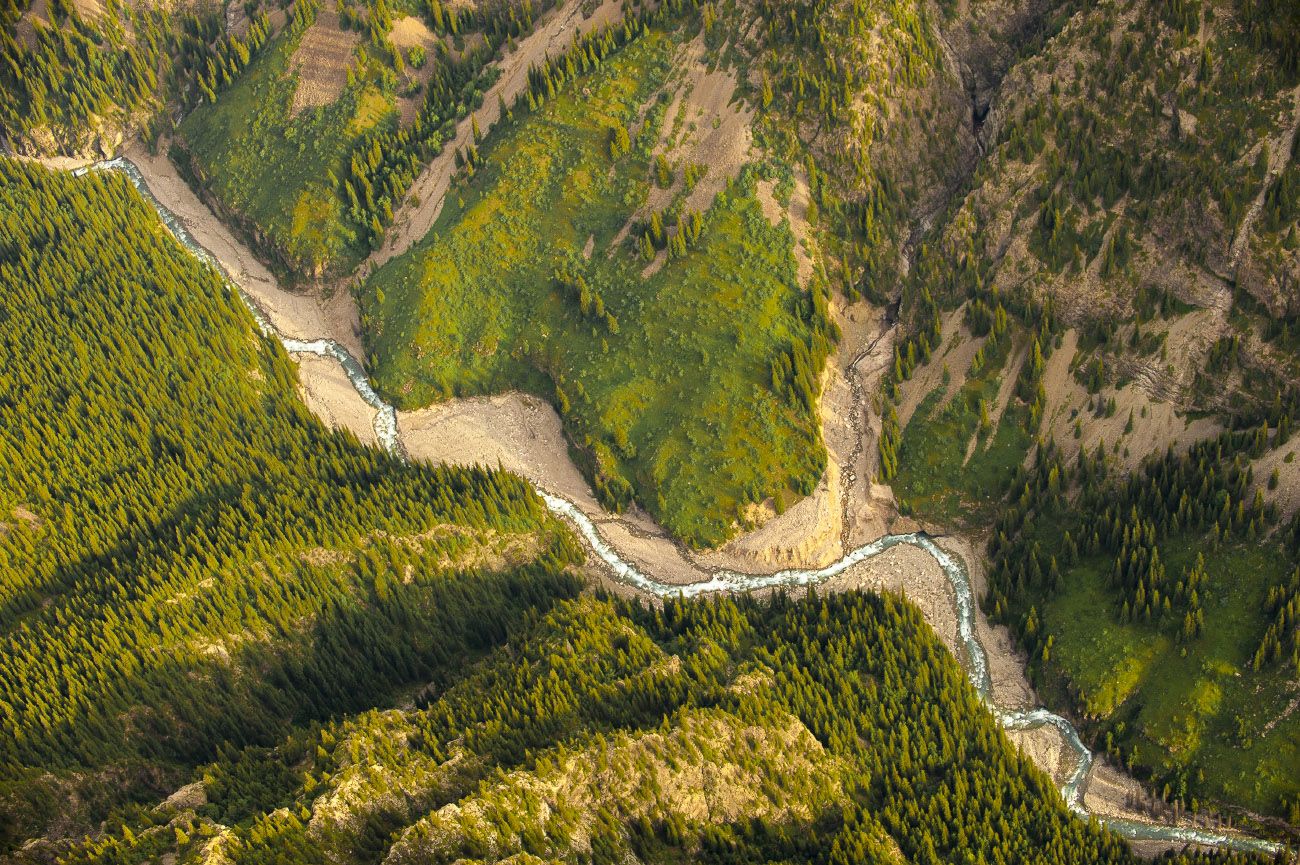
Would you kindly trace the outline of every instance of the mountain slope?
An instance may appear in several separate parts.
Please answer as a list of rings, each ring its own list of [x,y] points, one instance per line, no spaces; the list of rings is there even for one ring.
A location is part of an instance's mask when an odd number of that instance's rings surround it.
[[[123,796],[155,795],[224,743],[273,742],[289,725],[368,706],[497,642],[526,609],[575,593],[577,582],[563,570],[581,554],[533,493],[517,478],[482,471],[413,467],[326,429],[298,400],[295,370],[281,348],[258,336],[249,313],[218,276],[179,246],[124,177],[98,174],[77,178],[6,160],[0,162],[0,269],[8,296],[0,324],[0,461],[6,480],[0,501],[0,764],[7,846],[53,821],[78,834]]]
[[[1193,809],[1208,801],[1294,822],[1300,801],[1294,709],[1294,622],[1287,610],[1296,562],[1291,523],[1299,487],[1290,428],[1300,408],[1300,356],[1291,333],[1295,318],[1290,241],[1298,220],[1289,191],[1295,169],[1300,82],[1283,46],[1260,34],[1259,8],[1247,4],[1118,2],[1077,7],[1035,53],[1010,66],[981,131],[985,154],[966,188],[918,251],[918,265],[902,290],[909,325],[885,384],[896,405],[887,409],[880,464],[908,512],[945,525],[961,525],[988,538],[993,568],[985,608],[1019,637],[1037,682],[1052,702],[1081,714],[1096,745],[1141,774],[1163,796]]]
[[[201,782],[69,855],[68,862],[142,862],[174,852],[178,861],[423,862],[939,862],[965,858],[1024,863],[1134,863],[1123,842],[1070,814],[1046,778],[1014,750],[914,608],[894,598],[848,593],[821,598],[670,603],[660,611],[588,598],[562,603],[420,707],[368,713],[295,736],[273,751],[227,756],[205,770]]]

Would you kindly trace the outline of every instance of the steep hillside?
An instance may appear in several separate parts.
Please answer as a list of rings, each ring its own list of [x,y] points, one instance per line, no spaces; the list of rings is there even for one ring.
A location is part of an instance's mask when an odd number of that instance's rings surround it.
[[[172,855],[179,862],[678,862],[682,861],[884,863],[962,860],[1028,863],[1130,863],[1136,861],[1119,840],[1069,814],[1046,778],[1015,752],[914,609],[892,598],[849,593],[824,599],[692,602],[651,610],[590,599],[562,603],[446,688],[426,693],[427,706],[369,713],[300,732],[274,749],[228,753],[165,803],[114,820],[104,838],[68,853],[69,863],[156,861]],[[1217,863],[1259,861],[1243,857],[1215,857]]]
[[[988,546],[987,615],[1012,631],[1045,698],[1178,810],[1211,807],[1287,834],[1300,824],[1297,577],[1300,468],[1291,428],[1300,416],[1300,23],[1287,0],[756,0],[752,2],[309,2],[186,7],[40,0],[0,8],[0,124],[9,150],[93,156],[139,128],[290,285],[312,283],[360,320],[373,384],[401,408],[522,389],[555,406],[573,459],[608,511],[641,506],[666,529],[674,565],[718,562],[672,546],[716,547],[818,491],[816,529],[784,545],[834,556],[887,529],[957,528]],[[151,801],[207,763],[203,781],[165,806],[117,811],[80,860],[441,860],[948,860],[980,845],[987,861],[1124,861],[1128,854],[1096,829],[1064,821],[1055,797],[953,693],[931,689],[947,662],[924,657],[905,699],[926,727],[878,752],[882,676],[862,647],[775,635],[821,602],[652,614],[584,601],[563,613],[623,634],[564,670],[577,638],[565,620],[533,618],[578,590],[565,568],[581,555],[520,481],[493,473],[410,468],[319,428],[297,401],[283,352],[261,343],[216,279],[189,266],[119,183],[60,179],[5,163],[4,255],[17,301],[3,310],[7,467],[18,481],[0,495],[1,728],[7,838],[78,836],[127,798]],[[716,615],[753,636],[682,648],[673,618]],[[504,671],[544,643],[557,679],[528,692]],[[969,764],[1011,786],[943,788],[918,768]],[[789,658],[814,666],[825,645],[865,653],[826,674],[824,694]],[[465,665],[527,621],[530,634],[472,671]],[[527,701],[572,712],[536,729],[517,707]],[[479,716],[463,705],[474,688],[513,696]],[[623,684],[630,652],[666,684]],[[717,808],[687,791],[691,778],[717,782]],[[657,528],[638,514],[618,529],[640,540]],[[634,767],[655,781],[633,789],[611,779]],[[418,702],[370,716],[419,682]],[[747,664],[764,680],[754,696],[737,684]],[[859,631],[857,599],[830,606]],[[985,796],[1023,798],[992,817]]]
[[[914,4],[771,4],[762,8],[669,3],[592,33],[537,70],[508,119],[462,150],[463,169],[443,201],[430,206],[438,218],[424,241],[384,264],[359,289],[375,375],[382,389],[406,408],[453,396],[519,387],[538,392],[558,407],[578,461],[607,508],[621,510],[634,501],[690,546],[716,546],[769,512],[812,492],[826,466],[818,405],[826,357],[838,339],[833,296],[887,298],[908,263],[903,255],[915,214],[934,209],[964,176],[976,150],[959,73],[945,54],[932,10]]]
[[[888,404],[879,448],[881,475],[893,482],[904,512],[987,535],[993,563],[986,610],[1019,636],[1037,683],[1054,702],[1083,716],[1098,747],[1145,776],[1162,795],[1193,809],[1208,801],[1294,822],[1300,818],[1292,594],[1297,558],[1291,522],[1300,488],[1290,427],[1300,410],[1300,356],[1293,336],[1296,139],[1300,102],[1293,38],[1279,38],[1274,9],[1255,4],[1118,2],[1073,8],[1037,52],[1010,65],[980,134],[985,155],[962,193],[922,246],[903,292],[906,329],[886,378]]]
[[[1249,18],[1231,2],[1146,3],[1104,2],[1077,13],[1036,55],[1017,64],[1007,76],[981,133],[987,150],[967,193],[926,248],[922,283],[937,299],[975,297],[992,307],[999,301],[1012,310],[1050,307],[1060,319],[1084,326],[1084,349],[1103,364],[1104,382],[1139,376],[1182,408],[1209,409],[1254,416],[1279,387],[1285,391],[1296,381],[1293,346],[1273,348],[1279,326],[1296,315],[1292,232],[1300,216],[1295,207],[1295,132],[1300,120],[1300,82],[1273,51],[1256,47]],[[1243,345],[1226,366],[1212,353],[1217,341],[1237,337]],[[1177,327],[1184,314],[1206,310],[1190,333]]]
[[[0,141],[6,150],[30,156],[107,157],[118,151],[133,133],[152,138],[169,127],[175,112],[189,110],[202,98],[210,98],[243,69],[264,45],[275,26],[285,21],[284,11],[259,15],[255,21],[235,10],[227,17],[217,5],[202,2],[189,5],[55,0],[17,0],[0,6],[0,80],[6,97],[0,104]]]
[[[0,659],[0,842],[4,848],[47,831],[56,837],[89,832],[111,808],[170,789],[224,745],[276,742],[290,725],[372,706],[413,682],[425,682],[501,640],[529,609],[575,593],[578,582],[564,571],[581,553],[520,479],[483,471],[410,467],[322,426],[298,399],[295,369],[281,349],[259,336],[246,309],[217,275],[179,246],[123,177],[92,174],[78,179],[3,159],[0,163],[0,278],[7,291],[0,327]]]

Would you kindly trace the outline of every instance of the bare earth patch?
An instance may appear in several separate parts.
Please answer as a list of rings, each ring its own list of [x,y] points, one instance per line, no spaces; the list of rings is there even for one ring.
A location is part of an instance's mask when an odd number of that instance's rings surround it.
[[[1254,489],[1262,490],[1267,500],[1276,504],[1280,516],[1279,524],[1283,525],[1300,507],[1300,436],[1293,436],[1286,444],[1276,448],[1253,462]],[[1275,489],[1268,489],[1270,477],[1276,469],[1278,477]]]
[[[39,25],[46,28],[50,27],[50,17],[48,9],[48,0],[32,0],[31,4],[24,13],[20,15],[15,25],[15,36],[25,47],[32,48],[36,43],[36,26]]]
[[[600,515],[602,511],[582,476],[569,458],[559,416],[549,404],[535,397],[514,392],[502,395],[455,400],[419,410],[398,413],[398,428],[411,458],[461,465],[500,466],[521,475],[546,489],[575,503],[588,514]]]
[[[1139,377],[1118,389],[1108,386],[1101,389],[1100,398],[1104,403],[1114,398],[1116,406],[1114,415],[1097,417],[1091,407],[1097,400],[1074,377],[1069,368],[1076,353],[1078,333],[1072,329],[1064,333],[1061,345],[1048,360],[1044,374],[1044,385],[1048,400],[1044,415],[1044,424],[1068,461],[1074,459],[1081,447],[1091,453],[1104,444],[1108,454],[1132,472],[1149,455],[1161,453],[1171,446],[1180,451],[1219,432],[1221,425],[1212,418],[1188,419],[1180,415],[1172,402],[1154,399],[1148,391],[1150,384]],[[1125,432],[1132,416],[1133,430]],[[1075,438],[1076,421],[1080,432],[1079,438]]]
[[[899,545],[854,567],[824,584],[824,590],[828,592],[860,590],[891,591],[904,596],[918,607],[939,638],[955,655],[958,651],[958,627],[953,590],[947,578],[935,560],[925,551],[910,545]]]
[[[312,354],[298,354],[293,357],[298,363],[299,385],[300,396],[310,409],[333,429],[350,431],[364,444],[377,446],[379,441],[373,425],[378,412],[363,400],[353,386],[342,367],[336,360]]]
[[[1031,729],[1007,730],[1007,736],[1031,762],[1047,773],[1058,787],[1068,780],[1077,765],[1073,752],[1069,749],[1062,733],[1054,726],[1047,725]]]
[[[922,401],[940,386],[946,388],[938,406],[945,407],[966,382],[972,360],[986,340],[974,336],[965,327],[963,320],[965,304],[942,317],[940,346],[934,348],[929,362],[916,367],[911,378],[900,386],[900,397],[896,410],[900,426],[906,427]],[[944,385],[943,372],[945,365],[949,371],[949,381]]]
[[[103,15],[104,11],[104,6],[101,0],[73,0],[73,4],[78,14],[84,19],[93,21]]]
[[[12,508],[11,515],[12,522],[6,522],[0,521],[0,537],[4,537],[10,532],[15,524],[22,524],[30,530],[39,530],[44,524],[43,519],[23,506],[19,505]]]
[[[433,48],[438,38],[420,18],[412,16],[402,16],[394,21],[389,37],[393,44],[402,49],[407,50],[412,47],[419,46],[429,50]]]
[[[776,226],[787,220],[795,240],[794,253],[799,284],[806,288],[814,271],[814,262],[810,251],[815,249],[807,219],[809,191],[804,170],[800,169],[796,172],[795,188],[787,206],[783,206],[775,197],[775,183],[767,180],[758,182],[756,192],[764,215],[772,225]]]
[[[440,50],[440,39],[420,18],[413,16],[404,16],[395,20],[388,39],[403,53],[404,58],[413,46],[424,50],[428,59],[422,68],[416,69],[407,64],[404,74],[407,81],[418,81],[422,87],[411,95],[399,97],[398,106],[403,126],[410,123],[417,117],[424,100],[423,86],[430,80],[438,64],[434,60]]]
[[[290,113],[295,115],[306,108],[330,105],[338,99],[345,87],[353,50],[360,41],[360,35],[341,29],[338,13],[332,4],[324,4],[318,13],[315,21],[304,34],[290,61],[290,68],[298,78]]]

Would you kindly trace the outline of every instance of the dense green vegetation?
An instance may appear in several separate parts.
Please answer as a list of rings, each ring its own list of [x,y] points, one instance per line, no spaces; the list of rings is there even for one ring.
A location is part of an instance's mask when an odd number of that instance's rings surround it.
[[[1300,16],[1300,10],[1293,4],[1277,0],[1240,0],[1237,5],[1242,17],[1245,28],[1255,42],[1275,51],[1284,69],[1293,74],[1300,73]]]
[[[989,613],[1015,630],[1046,696],[1085,715],[1095,742],[1189,808],[1213,799],[1300,821],[1300,721],[1287,688],[1297,673],[1300,579],[1292,537],[1257,496],[1245,460],[1284,440],[1299,409],[1297,144],[1266,194],[1241,264],[1229,265],[1230,246],[1270,169],[1264,142],[1289,121],[1297,70],[1294,8],[1277,0],[1156,0],[1051,5],[1043,50],[1013,71],[977,168],[966,126],[982,120],[973,82],[948,80],[978,58],[964,54],[958,4],[905,3],[765,0],[754,14],[732,4],[670,2],[590,36],[530,73],[527,98],[456,158],[461,172],[432,234],[361,287],[373,369],[380,387],[403,405],[521,386],[552,400],[600,500],[617,511],[636,499],[689,544],[716,545],[744,525],[751,503],[809,493],[825,466],[816,408],[824,362],[838,335],[828,316],[830,286],[884,303],[902,287],[906,335],[887,376],[880,478],[894,482],[901,510],[947,524],[995,527]],[[540,620],[527,611],[575,593],[564,566],[578,554],[519,481],[485,473],[409,469],[318,427],[292,397],[292,370],[211,277],[185,261],[117,180],[64,181],[5,165],[0,258],[15,301],[1,312],[0,453],[0,844],[20,839],[58,815],[81,827],[125,799],[156,799],[201,763],[209,803],[195,810],[123,810],[83,860],[137,861],[228,839],[245,861],[438,856],[829,861],[1025,861],[1028,838],[1043,861],[1122,861],[1127,855],[1092,829],[1066,823],[1046,786],[1010,762],[973,714],[929,720],[964,703],[924,647],[896,638],[916,682],[902,723],[869,650],[801,622],[820,642],[794,638],[795,605],[676,608],[668,617],[587,601]],[[495,59],[549,4],[347,1],[243,8],[250,27],[235,38],[218,15],[109,4],[92,20],[53,0],[46,29],[11,0],[0,11],[0,129],[37,149],[83,150],[103,124],[137,123],[157,134],[182,115],[174,158],[287,275],[344,273],[380,244],[413,179],[484,96]],[[1022,473],[1044,417],[1043,366],[1056,338],[1055,304],[1084,334],[1074,376],[1108,413],[1102,392],[1141,364],[1165,368],[1164,331],[1187,308],[1181,286],[1235,284],[1232,308],[1182,398],[1242,431],[1124,479],[1101,453],[1067,465],[1048,441]],[[702,165],[675,166],[659,151],[679,49],[700,35],[708,64],[734,68],[755,114],[756,159],[705,210],[688,210],[684,193],[650,213],[647,194],[700,180]],[[340,95],[320,107],[293,108],[305,72],[292,59],[310,25],[329,29],[357,35]],[[923,398],[904,429],[893,402],[940,346],[942,309],[963,301],[977,360]],[[693,810],[657,780],[686,766],[741,778],[747,820]],[[798,176],[820,254],[805,292],[795,283],[792,233],[764,219],[760,181],[786,199]],[[863,612],[856,600],[809,606],[844,627],[875,615],[907,634],[909,611]],[[437,38],[429,49],[398,49],[389,38],[397,10],[419,14]],[[943,189],[966,184],[927,244],[913,229]],[[341,720],[420,682],[419,708]],[[459,666],[528,620],[530,633],[468,675]],[[538,818],[537,784],[556,789],[549,821]],[[633,790],[608,785],[608,773],[657,779]],[[987,799],[1019,802],[994,830]],[[771,688],[760,696],[739,681],[746,669]],[[357,781],[375,796],[364,808],[349,798]]]
[[[1033,676],[1051,693],[1076,703],[1092,722],[1092,731],[1111,755],[1149,774],[1161,793],[1195,809],[1208,798],[1300,820],[1300,720],[1286,709],[1292,697],[1286,685],[1298,670],[1293,599],[1300,552],[1299,524],[1275,530],[1262,490],[1252,492],[1249,460],[1285,437],[1262,427],[1225,435],[1178,457],[1171,452],[1126,481],[1111,477],[1104,452],[1065,466],[1050,445],[1040,450],[1034,469],[1013,484],[1009,510],[998,520],[986,607],[994,619],[1009,624],[1030,653]]]
[[[422,45],[400,49],[389,38],[396,17],[384,1],[345,3],[319,14],[313,4],[294,4],[292,20],[262,58],[252,63],[219,98],[208,99],[179,125],[176,156],[227,214],[241,224],[259,249],[294,277],[350,271],[370,249],[377,248],[417,173],[453,135],[456,122],[481,105],[494,71],[489,64],[513,38],[526,34],[550,3],[514,2],[479,4],[458,13],[435,2],[418,7],[438,39],[427,51]],[[308,25],[336,34],[360,33],[350,55],[337,58],[304,57],[300,69],[292,61]],[[346,84],[327,104],[295,108],[295,91],[325,85],[314,80],[316,63],[342,63],[346,68]],[[403,103],[412,108],[404,121],[398,106]]]
[[[53,0],[43,19],[24,3],[6,3],[0,10],[0,82],[7,97],[0,105],[0,130],[11,143],[36,153],[96,151],[97,147],[113,147],[121,132],[137,128],[146,135],[155,135],[169,122],[159,110],[169,100],[186,109],[205,97],[212,101],[266,44],[271,24],[264,12],[251,22],[242,37],[223,33],[218,12],[212,9],[173,11],[152,6],[106,2],[101,14],[88,19],[66,0]],[[102,134],[105,142],[96,145],[95,138]]]
[[[68,856],[69,863],[143,862],[173,850],[186,857],[217,843],[231,862],[500,862],[641,862],[1012,863],[1134,863],[1121,841],[1069,813],[1046,777],[1015,751],[914,607],[894,597],[849,593],[824,598],[674,602],[652,609],[591,598],[562,603],[422,707],[370,713],[298,733],[274,750],[227,755],[202,772],[207,804],[141,810],[112,825],[106,837]],[[1247,863],[1252,857],[1195,857],[1165,861]]]
[[[276,741],[290,725],[372,706],[411,682],[429,683],[505,637],[526,611],[577,591],[565,569],[581,552],[521,479],[484,471],[410,466],[322,426],[297,399],[295,369],[279,346],[258,336],[249,313],[216,274],[181,248],[122,176],[92,174],[79,179],[6,160],[0,162],[0,277],[6,300],[0,315],[0,640],[0,845],[6,848],[55,819],[82,827],[102,805],[135,796],[157,797],[225,743],[237,746]]]
[[[905,436],[898,426],[896,407],[887,402],[885,432],[880,441],[883,477],[892,480],[903,512],[918,513],[948,526],[992,520],[1001,506],[1001,492],[1032,442],[1029,406],[1014,398],[1000,417],[993,418],[1005,377],[1017,375],[1015,362],[1034,347],[1016,346],[1000,306],[997,324],[975,339],[983,340],[961,385],[949,397],[947,380],[924,397],[907,425]],[[913,357],[910,349],[897,351],[894,387],[909,378],[915,363],[927,361],[931,351],[923,333],[921,356]]]
[[[92,132],[92,120],[119,110],[129,112],[143,107],[157,96],[157,70],[166,26],[165,17],[150,10],[134,11],[115,4],[99,26],[84,21],[67,0],[57,0],[49,4],[50,21],[34,23],[27,39],[16,26],[26,7],[10,1],[0,8],[0,84],[6,96],[0,103],[0,128],[14,137],[43,128],[71,143]],[[128,25],[137,30],[140,39],[127,39],[124,28]]]
[[[655,99],[672,71],[671,56],[691,29],[630,19],[579,44],[568,58],[538,71],[528,97],[537,110],[515,109],[515,118],[467,157],[466,181],[452,189],[436,227],[422,243],[376,272],[363,287],[363,310],[377,382],[400,405],[415,406],[448,396],[522,387],[543,393],[559,408],[580,461],[606,505],[621,510],[634,496],[676,535],[695,545],[716,545],[734,532],[746,504],[812,492],[825,460],[815,409],[824,359],[835,337],[822,287],[801,293],[795,279],[791,233],[765,220],[754,190],[762,169],[746,168],[704,214],[686,214],[679,198],[662,213],[635,215],[648,190],[652,151],[667,117],[667,100]],[[581,75],[581,92],[563,81]],[[629,136],[641,111],[647,120]]]
[[[1159,454],[1130,478],[1118,463],[1119,441],[1066,462],[1052,442],[1039,439],[1043,400],[1042,371],[1053,342],[1051,315],[1042,314],[1020,370],[1014,393],[996,428],[986,420],[998,369],[1000,305],[988,321],[979,296],[967,306],[966,325],[984,342],[966,378],[945,406],[947,380],[924,397],[903,430],[891,403],[881,444],[882,472],[892,472],[902,508],[937,522],[992,531],[989,592],[983,603],[991,618],[1010,627],[1031,659],[1031,677],[1052,704],[1075,707],[1097,747],[1149,779],[1163,797],[1195,810],[1210,801],[1296,821],[1300,817],[1299,722],[1291,708],[1290,683],[1297,669],[1297,551],[1291,528],[1278,525],[1270,499],[1277,480],[1255,479],[1249,462],[1277,449],[1291,448],[1293,395],[1234,418],[1237,424],[1261,421],[1193,448],[1189,455]],[[929,357],[934,332],[926,328],[901,346],[885,390],[897,391]],[[1076,374],[1091,392],[1099,416],[1115,411],[1099,390],[1108,383],[1105,363],[1081,354]],[[1240,351],[1228,337],[1209,351],[1207,374],[1214,376]],[[975,442],[969,462],[952,442]],[[1034,468],[1027,474],[1021,466],[1027,454]]]

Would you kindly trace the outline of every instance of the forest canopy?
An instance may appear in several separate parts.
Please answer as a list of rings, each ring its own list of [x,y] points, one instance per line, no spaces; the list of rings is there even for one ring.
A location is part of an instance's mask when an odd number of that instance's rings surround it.
[[[0,320],[0,645],[0,803],[8,846],[65,806],[56,792],[75,781],[153,796],[226,743],[238,746],[275,741],[291,725],[373,705],[407,682],[424,680],[501,640],[524,610],[573,594],[578,586],[564,569],[580,555],[574,541],[520,478],[483,470],[413,466],[324,427],[298,398],[295,367],[278,344],[258,334],[250,314],[217,273],[181,248],[124,176],[93,172],[81,178],[0,159],[0,282],[6,289]]]

